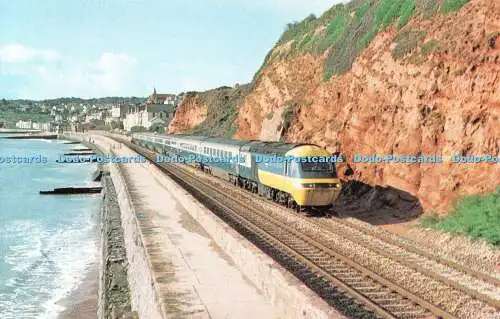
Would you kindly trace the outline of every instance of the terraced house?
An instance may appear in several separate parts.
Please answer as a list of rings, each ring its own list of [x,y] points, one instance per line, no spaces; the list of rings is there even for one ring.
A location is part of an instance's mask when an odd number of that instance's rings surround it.
[[[173,94],[158,94],[155,88],[153,92],[148,98],[145,104],[140,104],[128,107],[123,122],[125,131],[131,131],[133,127],[141,127],[147,130],[151,129],[153,126],[158,127],[166,127],[175,110],[176,106],[180,103],[180,96]]]

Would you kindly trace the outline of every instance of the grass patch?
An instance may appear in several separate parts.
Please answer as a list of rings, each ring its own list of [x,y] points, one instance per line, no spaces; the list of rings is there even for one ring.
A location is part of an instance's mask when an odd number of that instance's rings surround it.
[[[399,59],[403,57],[417,48],[419,43],[425,38],[427,32],[416,30],[404,30],[398,34],[395,38],[396,45],[392,52],[392,56],[395,60]]]
[[[481,239],[493,245],[500,246],[500,187],[493,193],[483,196],[471,196],[465,197],[455,204],[452,212],[446,218],[440,218],[435,214],[427,216],[421,219],[421,226],[435,229],[457,235],[463,235],[468,236],[474,239]]]
[[[468,2],[468,0],[444,0],[443,7],[442,5],[441,12],[446,13],[455,12],[461,9],[462,6]]]
[[[422,55],[427,56],[436,50],[438,43],[436,39],[433,39],[422,45],[421,50]]]
[[[400,28],[407,24],[409,20],[413,14],[416,6],[415,0],[405,0],[403,4],[400,9],[400,13],[401,15],[397,25],[399,29]]]
[[[313,37],[309,34],[307,34],[302,40],[299,44],[298,46],[298,50],[300,51],[304,51],[304,48],[311,42],[312,38]]]

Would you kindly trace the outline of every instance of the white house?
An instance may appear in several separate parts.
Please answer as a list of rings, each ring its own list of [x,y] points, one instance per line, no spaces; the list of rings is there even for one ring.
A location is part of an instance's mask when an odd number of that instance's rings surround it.
[[[16,122],[15,126],[17,127],[15,128],[26,129],[33,129],[33,122],[31,120],[25,121],[19,120],[21,121]]]
[[[154,124],[166,125],[171,107],[170,105],[160,104],[159,105],[147,104],[148,105],[143,105],[131,107],[128,111],[124,120],[124,130],[130,131],[132,127],[137,126],[141,126],[148,129]]]
[[[33,123],[33,129],[35,129],[45,131],[50,131],[51,129],[51,124],[49,123]]]

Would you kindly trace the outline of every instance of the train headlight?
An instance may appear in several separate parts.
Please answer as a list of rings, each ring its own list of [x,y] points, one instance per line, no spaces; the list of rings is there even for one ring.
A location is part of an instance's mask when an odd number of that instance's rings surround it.
[[[315,184],[313,183],[304,183],[300,185],[304,188],[314,188],[315,186]]]

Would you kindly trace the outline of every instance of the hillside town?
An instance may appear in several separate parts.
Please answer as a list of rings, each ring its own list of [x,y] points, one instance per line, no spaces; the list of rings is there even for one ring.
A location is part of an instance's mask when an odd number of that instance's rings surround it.
[[[29,110],[38,112],[45,117],[41,120],[19,120],[15,122],[15,127],[19,129],[34,130],[38,130],[50,132],[70,131],[79,132],[90,129],[120,129],[128,131],[147,131],[164,132],[167,125],[172,118],[178,105],[182,100],[184,94],[167,94],[157,93],[155,88],[152,94],[147,97],[144,102],[137,103],[125,102],[122,100],[112,103],[87,104],[70,102],[57,104],[36,102],[30,106],[22,105],[18,106],[18,111],[23,112]],[[8,126],[6,122],[0,115],[0,127]]]

